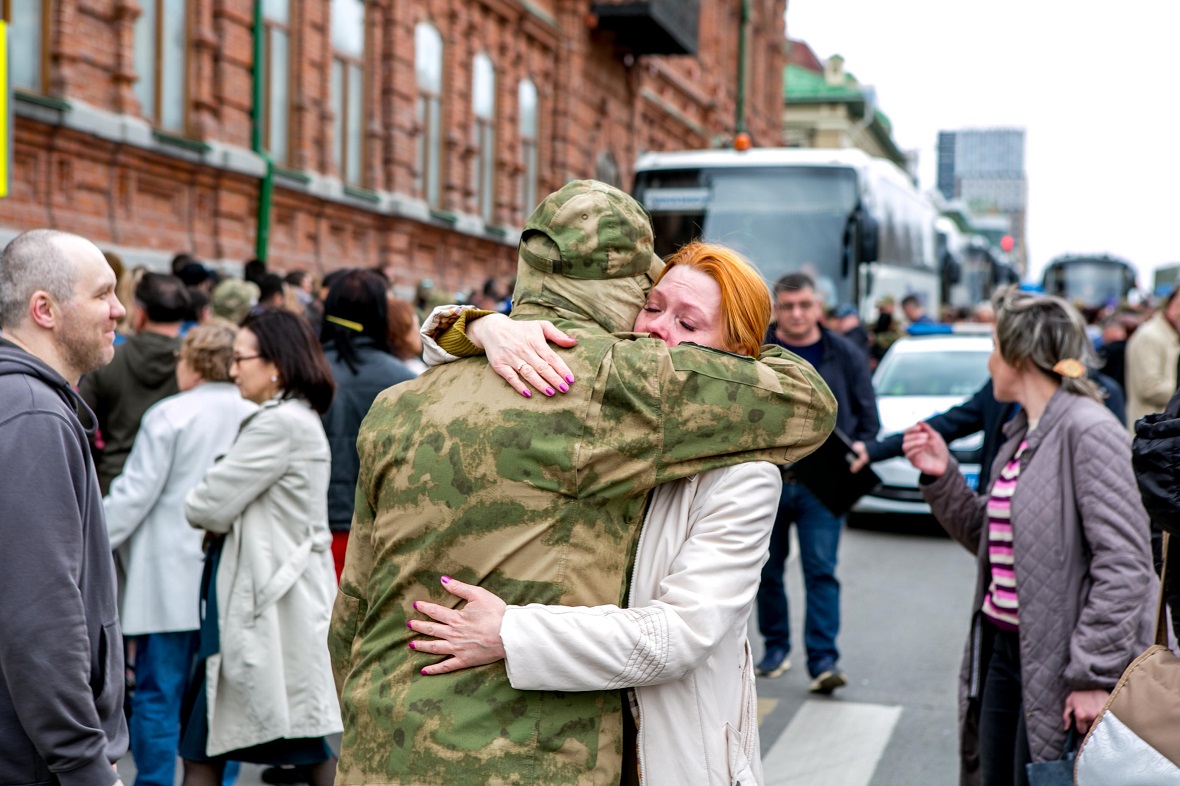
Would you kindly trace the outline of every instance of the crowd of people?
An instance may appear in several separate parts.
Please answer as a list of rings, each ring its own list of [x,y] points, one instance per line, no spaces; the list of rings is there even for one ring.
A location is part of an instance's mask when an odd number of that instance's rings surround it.
[[[271,782],[738,784],[761,784],[756,683],[788,671],[792,644],[784,577],[792,527],[796,530],[805,591],[803,647],[811,692],[831,695],[849,682],[839,663],[841,515],[807,485],[800,463],[837,433],[854,444],[854,470],[903,453],[922,474],[921,489],[941,525],[978,559],[978,575],[959,693],[963,784],[1024,784],[1024,764],[1060,757],[1069,727],[1088,729],[1126,665],[1149,643],[1156,581],[1150,525],[1131,470],[1129,423],[1168,404],[1180,359],[1180,297],[1170,296],[1156,310],[1086,314],[1058,298],[1004,289],[986,306],[944,317],[993,324],[990,382],[965,404],[896,435],[881,435],[871,368],[906,326],[934,323],[917,297],[879,300],[871,327],[849,306],[826,307],[813,279],[794,272],[767,286],[752,265],[725,246],[693,241],[665,261],[656,256],[649,217],[626,193],[595,181],[573,181],[541,202],[524,226],[515,281],[492,279],[450,305],[423,279],[410,299],[397,299],[388,273],[371,267],[281,275],[252,259],[239,280],[180,253],[168,273],[129,269],[82,237],[45,229],[22,233],[0,252],[0,656],[0,783],[111,785],[129,745],[144,786],[173,786],[179,755],[186,786],[228,784],[238,761],[264,764]],[[982,429],[985,459],[977,492],[967,487],[946,442]],[[765,645],[756,663],[745,634],[754,613]],[[1111,399],[1126,384],[1126,414]]]

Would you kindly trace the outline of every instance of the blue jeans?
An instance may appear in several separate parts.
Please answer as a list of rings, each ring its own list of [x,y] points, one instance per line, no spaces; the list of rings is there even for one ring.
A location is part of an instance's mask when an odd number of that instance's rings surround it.
[[[840,585],[835,575],[838,549],[844,520],[828,511],[802,484],[785,479],[769,548],[769,559],[763,568],[757,598],[758,623],[767,649],[778,647],[789,652],[791,648],[789,618],[785,582],[785,568],[789,553],[789,528],[793,522],[797,528],[806,597],[804,636],[808,670],[812,677],[835,667],[839,658],[836,640],[840,624]]]
[[[136,688],[131,701],[132,712],[129,725],[131,750],[137,770],[136,786],[174,786],[180,729],[181,703],[198,644],[198,631],[188,631],[134,636]]]

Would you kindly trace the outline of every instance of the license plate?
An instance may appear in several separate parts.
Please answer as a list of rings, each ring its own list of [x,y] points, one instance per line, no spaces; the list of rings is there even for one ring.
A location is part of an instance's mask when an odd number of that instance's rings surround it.
[[[963,474],[967,484],[972,490],[978,490],[979,472],[964,472]]]

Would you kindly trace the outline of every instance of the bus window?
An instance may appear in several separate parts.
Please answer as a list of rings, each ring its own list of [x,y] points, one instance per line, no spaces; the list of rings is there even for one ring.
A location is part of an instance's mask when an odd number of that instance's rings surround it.
[[[637,178],[636,197],[651,214],[658,253],[666,256],[697,236],[732,247],[755,264],[770,282],[788,272],[805,270],[817,278],[817,288],[829,304],[852,299],[852,277],[843,274],[845,228],[858,202],[857,173],[845,167],[795,167],[745,168],[741,167],[641,172]]]

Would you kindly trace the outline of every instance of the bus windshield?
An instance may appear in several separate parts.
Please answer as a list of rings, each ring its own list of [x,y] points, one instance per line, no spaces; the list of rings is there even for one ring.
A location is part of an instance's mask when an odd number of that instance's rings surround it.
[[[1128,284],[1128,274],[1122,265],[1107,261],[1081,259],[1050,265],[1045,274],[1044,289],[1047,293],[1058,295],[1071,302],[1079,302],[1086,306],[1095,307],[1111,303],[1117,303],[1127,296]]]
[[[855,275],[843,273],[846,226],[858,202],[857,172],[849,167],[813,166],[743,168],[743,167],[646,171],[638,173],[635,197],[651,213],[657,253],[664,257],[696,237],[730,246],[755,264],[769,282],[786,273],[801,270],[815,276],[818,288],[829,304],[850,300]]]

